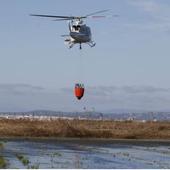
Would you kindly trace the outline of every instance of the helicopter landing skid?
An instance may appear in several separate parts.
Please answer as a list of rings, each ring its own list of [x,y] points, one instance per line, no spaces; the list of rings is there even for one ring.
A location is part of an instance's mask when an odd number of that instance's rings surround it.
[[[96,43],[92,41],[87,43],[90,47],[94,47],[96,44]]]
[[[75,43],[69,39],[66,39],[65,42],[65,44],[69,45],[68,48],[70,49],[77,43]],[[91,47],[93,47],[97,44],[92,41],[90,42],[85,43],[87,44]],[[82,43],[79,43],[79,48],[81,51],[82,47]]]
[[[69,49],[71,49],[74,45],[74,43],[70,44],[72,45],[69,45]]]

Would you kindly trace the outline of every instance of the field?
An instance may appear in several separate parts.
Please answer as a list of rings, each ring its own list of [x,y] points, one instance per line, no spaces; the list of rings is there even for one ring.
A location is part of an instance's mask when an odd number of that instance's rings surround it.
[[[170,168],[170,122],[152,122],[124,121],[95,120],[61,119],[42,119],[44,120],[26,118],[16,119],[11,119],[1,118],[0,121],[0,168],[8,168],[15,169],[20,168],[25,169],[62,168],[90,168],[94,169],[102,168],[106,169],[113,168]],[[113,140],[115,139],[121,139],[119,140]]]
[[[59,137],[82,138],[100,138],[123,139],[170,139],[170,122],[148,122],[142,123],[144,122],[130,121],[119,121],[97,120],[77,120],[79,119],[69,120],[65,119],[47,120],[13,119],[6,119],[2,118],[0,121],[0,134],[1,138],[4,137]]]

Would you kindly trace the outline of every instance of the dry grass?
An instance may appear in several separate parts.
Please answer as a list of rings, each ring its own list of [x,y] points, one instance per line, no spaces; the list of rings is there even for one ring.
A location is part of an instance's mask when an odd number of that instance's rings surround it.
[[[121,122],[117,121],[111,121],[79,120],[63,120],[61,119],[48,121],[42,120],[44,121],[23,119],[19,120],[14,120],[0,119],[0,136],[3,137],[68,137],[91,138],[102,138],[125,139],[170,139],[170,122],[146,122],[146,123],[131,121],[125,121]]]

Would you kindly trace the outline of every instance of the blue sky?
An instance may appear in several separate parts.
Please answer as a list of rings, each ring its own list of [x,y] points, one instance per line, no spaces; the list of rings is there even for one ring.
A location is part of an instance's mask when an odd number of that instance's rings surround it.
[[[123,109],[150,110],[170,110],[170,81],[169,77],[170,69],[169,65],[170,61],[170,53],[169,49],[170,39],[170,0],[164,0],[99,0],[74,0],[70,1],[66,0],[31,0],[27,1],[19,0],[1,0],[0,5],[0,75],[0,110],[5,111],[15,111],[39,109],[66,110],[81,110],[84,106],[88,108],[94,108],[97,110]],[[84,44],[81,52],[76,45],[71,51],[64,44],[64,40],[60,35],[68,33],[68,27],[66,22],[55,22],[48,18],[29,17],[29,13],[63,15],[82,15],[104,9],[111,9],[105,15],[118,14],[119,18],[109,18],[97,20],[86,19],[86,24],[90,26],[93,34],[93,40],[97,43],[93,49]],[[79,81],[84,83],[86,88],[86,94],[82,101],[77,102],[73,95],[74,84]]]

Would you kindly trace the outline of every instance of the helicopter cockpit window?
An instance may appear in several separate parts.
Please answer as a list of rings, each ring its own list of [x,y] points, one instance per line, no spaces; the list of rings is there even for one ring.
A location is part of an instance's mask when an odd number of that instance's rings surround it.
[[[78,32],[80,29],[80,25],[78,25],[77,28]]]
[[[73,27],[75,31],[79,31],[80,29],[80,25],[73,25]]]
[[[86,27],[87,28],[86,26],[82,26],[80,29],[81,34],[82,33],[86,33],[87,31]]]

